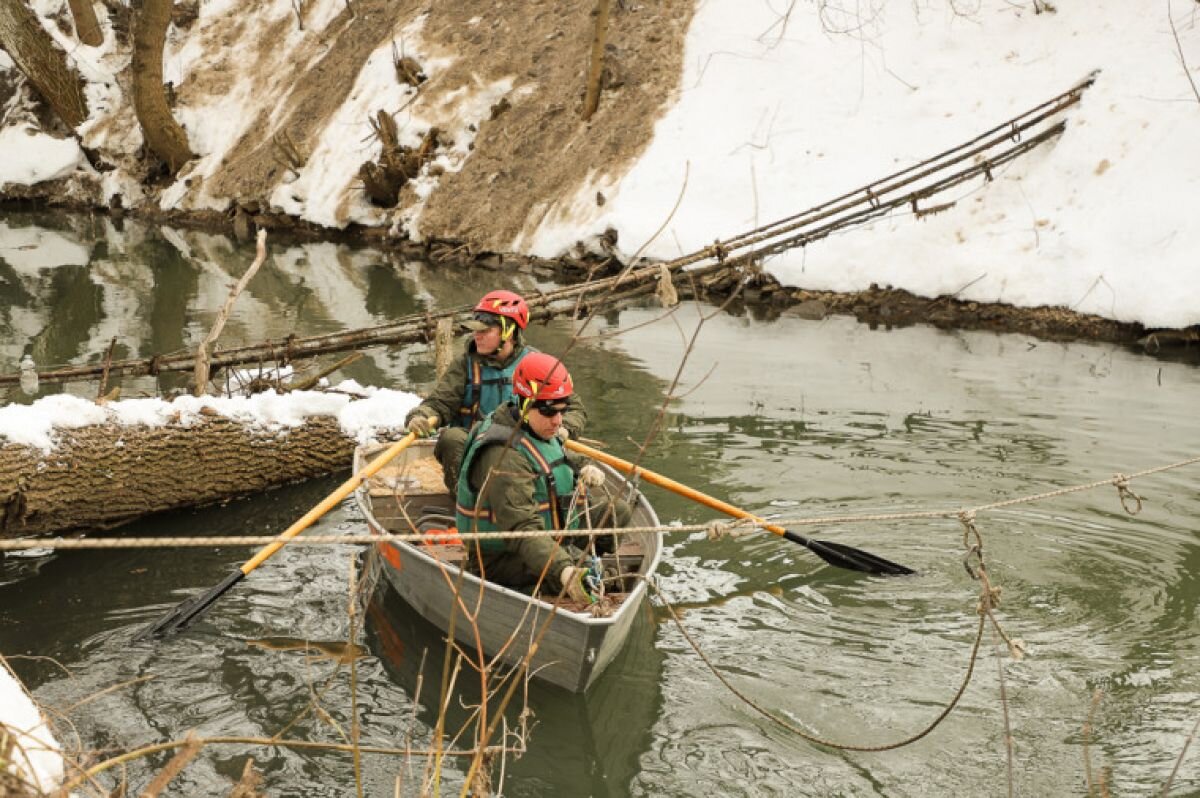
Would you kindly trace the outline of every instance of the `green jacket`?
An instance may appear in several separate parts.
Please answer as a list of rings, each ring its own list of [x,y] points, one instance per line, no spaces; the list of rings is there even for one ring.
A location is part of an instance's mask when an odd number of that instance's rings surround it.
[[[496,404],[489,404],[494,393],[490,392],[472,413],[468,412],[476,405],[471,392],[473,371],[486,369],[511,373],[511,369],[527,354],[533,350],[518,339],[510,356],[502,360],[482,357],[476,353],[474,342],[469,336],[463,350],[438,381],[431,394],[405,417],[405,425],[418,413],[425,416],[436,415],[439,426],[457,426],[468,427],[476,421],[489,416],[497,406],[511,397],[511,387],[504,388]],[[573,437],[578,437],[586,426],[587,412],[580,398],[576,394],[572,399],[570,411],[563,415],[563,424]]]
[[[513,434],[518,418],[516,407],[510,403],[500,406],[489,418],[472,428],[463,457],[457,493],[457,529],[464,531],[513,531],[576,528],[579,524],[579,517],[564,518],[575,484],[575,471],[566,459],[566,453],[559,439],[541,440],[523,425]],[[505,549],[504,541],[484,540],[479,542],[483,551],[501,551]]]

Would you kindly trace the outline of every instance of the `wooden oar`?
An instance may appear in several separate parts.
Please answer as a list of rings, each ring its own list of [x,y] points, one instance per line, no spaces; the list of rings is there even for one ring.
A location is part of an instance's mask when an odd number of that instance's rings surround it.
[[[661,475],[586,445],[573,439],[568,439],[565,444],[567,448],[606,464],[627,474],[632,475],[733,517],[752,520],[764,524],[762,528],[805,547],[831,565],[846,569],[881,575],[908,575],[916,572],[911,569],[856,548],[827,541],[813,540],[776,525],[768,524],[762,519],[746,511]]]
[[[410,432],[377,457],[361,471],[355,474],[281,534],[278,540],[269,544],[218,584],[204,593],[190,598],[178,605],[152,625],[145,628],[133,640],[140,640],[150,637],[162,637],[181,630],[206,611],[216,600],[279,550],[288,542],[338,504],[358,487],[361,483],[375,474],[417,439],[416,434]],[[436,425],[436,420],[431,418],[431,425]]]

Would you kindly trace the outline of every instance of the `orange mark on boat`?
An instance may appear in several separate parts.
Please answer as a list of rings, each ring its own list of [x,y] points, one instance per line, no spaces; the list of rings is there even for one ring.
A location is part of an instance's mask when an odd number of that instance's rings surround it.
[[[403,571],[403,566],[399,549],[393,544],[389,543],[379,544],[379,548],[384,558],[388,564],[398,571]]]

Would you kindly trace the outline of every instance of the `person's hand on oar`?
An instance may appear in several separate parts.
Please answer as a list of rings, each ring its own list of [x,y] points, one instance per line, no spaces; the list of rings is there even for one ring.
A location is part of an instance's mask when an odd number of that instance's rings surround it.
[[[374,475],[415,441],[419,435],[411,431],[370,463],[360,472],[355,474],[281,534],[278,540],[268,545],[218,584],[204,593],[185,600],[153,624],[142,630],[133,640],[137,641],[150,637],[161,637],[182,629],[206,611],[217,599],[284,546],[288,542],[338,504],[363,482]],[[436,418],[429,418],[430,424],[436,429]]]
[[[661,475],[574,440],[569,440],[564,444],[567,448],[606,464],[624,473],[637,476],[647,481],[736,518],[742,518],[762,523],[764,529],[805,547],[831,565],[845,569],[880,575],[909,575],[915,573],[912,569],[879,557],[863,550],[841,544],[811,539],[772,524],[766,524],[762,518]]]

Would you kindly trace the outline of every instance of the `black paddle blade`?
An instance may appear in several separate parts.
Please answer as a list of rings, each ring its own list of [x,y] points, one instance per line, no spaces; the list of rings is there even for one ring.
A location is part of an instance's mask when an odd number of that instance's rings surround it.
[[[828,541],[812,540],[785,529],[784,537],[807,548],[829,564],[840,568],[880,575],[909,575],[917,573],[911,569],[856,548]]]
[[[219,584],[201,594],[186,599],[153,624],[145,628],[132,639],[137,642],[150,638],[160,638],[181,630],[201,615],[223,594],[244,578],[245,574],[240,570],[235,570]]]

